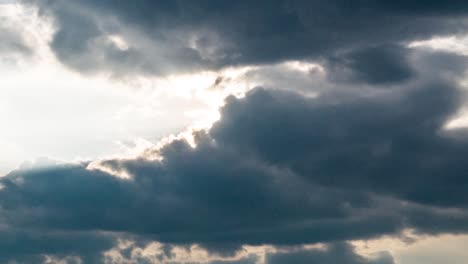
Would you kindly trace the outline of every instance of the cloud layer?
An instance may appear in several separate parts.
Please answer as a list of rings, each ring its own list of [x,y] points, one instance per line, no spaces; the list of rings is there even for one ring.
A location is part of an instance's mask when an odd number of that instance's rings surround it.
[[[383,50],[376,48],[382,45],[398,45],[438,35],[442,36],[463,33],[467,25],[463,17],[468,11],[468,4],[461,0],[420,2],[416,1],[374,1],[362,0],[352,3],[340,0],[326,1],[279,0],[271,1],[237,1],[233,2],[205,1],[153,1],[141,0],[129,2],[125,1],[73,1],[56,0],[52,1],[33,1],[43,13],[55,17],[57,29],[51,45],[56,54],[64,63],[83,72],[110,71],[119,75],[138,74],[154,74],[159,75],[239,65],[266,64],[289,60],[328,60],[349,52],[354,55],[348,66],[371,70],[368,65],[369,57],[379,55],[386,57],[383,63],[395,61],[389,57],[397,54],[387,48]],[[369,78],[372,83],[389,81],[374,72],[362,72],[356,78]],[[405,69],[390,67],[389,78],[404,79],[408,74]]]
[[[115,76],[150,75],[163,76],[185,72],[215,71],[227,67],[264,65],[245,74],[263,78],[270,87],[258,87],[239,97],[229,96],[221,110],[221,118],[210,129],[193,131],[193,143],[181,137],[160,147],[151,148],[135,158],[102,160],[37,168],[18,169],[0,179],[0,237],[0,262],[25,263],[62,260],[69,263],[248,263],[318,263],[393,264],[396,260],[388,253],[382,252],[372,259],[362,256],[347,242],[388,236],[401,237],[408,229],[419,235],[468,232],[467,164],[468,144],[466,129],[448,130],[445,125],[464,106],[465,88],[463,81],[467,61],[464,56],[409,48],[405,45],[414,40],[466,32],[465,16],[468,11],[466,1],[357,1],[350,5],[348,1],[189,1],[53,1],[23,1],[38,7],[41,15],[54,18],[56,30],[49,46],[64,64],[83,73],[109,72]],[[322,79],[309,67],[303,71],[304,79],[293,79],[285,65],[292,60],[315,63]],[[207,250],[207,260],[180,259],[175,251],[191,252],[194,245]],[[13,53],[21,47],[14,34],[0,28],[0,34],[8,37],[5,47]],[[263,255],[244,251],[246,246],[270,247]],[[156,241],[160,243],[156,254],[145,256],[142,252]],[[221,75],[210,89],[221,89],[225,79]],[[326,249],[310,249],[306,245],[323,243]],[[137,241],[129,247],[122,246],[122,240]]]

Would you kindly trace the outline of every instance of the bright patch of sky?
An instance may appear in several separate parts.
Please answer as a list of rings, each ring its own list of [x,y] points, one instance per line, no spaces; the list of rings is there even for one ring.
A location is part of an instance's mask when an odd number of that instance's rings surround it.
[[[9,31],[19,33],[18,38],[23,40],[33,52],[25,54],[6,52],[0,54],[0,151],[0,175],[4,174],[26,161],[45,157],[66,162],[124,155],[135,154],[168,134],[180,132],[190,126],[202,127],[210,124],[218,117],[217,110],[226,94],[245,89],[246,85],[234,84],[222,90],[211,88],[219,74],[236,76],[242,74],[242,70],[227,70],[223,73],[205,72],[194,75],[170,76],[163,78],[150,78],[139,76],[131,79],[117,80],[104,75],[84,76],[65,67],[56,59],[49,46],[54,30],[51,21],[37,16],[35,10],[31,10],[10,1],[1,1],[0,6],[0,21]],[[115,41],[119,40],[118,36],[114,36]]]
[[[366,256],[371,256],[377,252],[382,251],[389,251],[395,259],[397,264],[441,264],[445,263],[456,264],[466,264],[468,257],[468,251],[465,249],[468,242],[468,235],[455,235],[445,234],[447,235],[433,236],[410,236],[411,240],[389,237],[366,241],[357,241],[353,243],[359,253]]]

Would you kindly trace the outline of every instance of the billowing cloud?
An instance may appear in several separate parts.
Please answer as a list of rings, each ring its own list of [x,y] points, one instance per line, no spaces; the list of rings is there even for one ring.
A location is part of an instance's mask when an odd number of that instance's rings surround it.
[[[425,87],[407,87],[411,92],[401,97],[397,92],[381,98],[354,100],[350,98],[344,103],[336,103],[337,98],[306,99],[288,94],[276,94],[260,90],[253,92],[247,100],[234,99],[223,109],[223,120],[214,126],[211,133],[218,143],[227,147],[234,147],[249,155],[259,156],[270,163],[291,169],[316,183],[325,185],[385,192],[398,195],[419,202],[435,203],[454,206],[466,204],[462,183],[464,178],[463,159],[465,155],[465,139],[452,139],[442,131],[444,123],[456,110],[459,94],[446,82],[432,80],[421,85]],[[417,181],[420,186],[408,186],[405,180]],[[285,131],[280,133],[270,131]]]

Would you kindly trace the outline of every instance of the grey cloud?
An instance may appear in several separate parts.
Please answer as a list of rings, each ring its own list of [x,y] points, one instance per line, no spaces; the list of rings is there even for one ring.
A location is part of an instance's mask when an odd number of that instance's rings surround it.
[[[162,163],[142,160],[108,161],[103,164],[116,169],[122,168],[136,177],[131,181],[122,180],[104,173],[88,171],[81,167],[59,167],[37,171],[16,171],[1,181],[5,187],[0,194],[3,213],[6,224],[27,228],[32,226],[45,230],[61,229],[78,231],[97,230],[128,232],[143,235],[162,242],[185,244],[190,243],[200,243],[210,249],[209,244],[255,244],[272,243],[289,244],[377,236],[381,234],[398,232],[402,225],[394,215],[385,213],[376,215],[354,212],[353,207],[373,211],[380,211],[368,194],[357,192],[348,192],[312,185],[285,171],[279,171],[273,167],[262,165],[261,161],[245,160],[233,151],[216,147],[206,135],[200,133],[197,148],[193,149],[184,141],[176,141],[162,150],[165,159]]]
[[[439,82],[441,76],[450,82],[455,82],[463,78],[468,61],[466,56],[445,52],[436,52],[432,50],[421,48],[413,49],[400,46],[378,46],[342,54],[338,57],[330,58],[319,63],[312,61],[296,61],[256,67],[246,72],[242,78],[246,81],[268,89],[282,90],[298,92],[304,95],[314,96],[319,94],[322,98],[340,96],[340,100],[347,97],[352,98],[381,93],[380,90],[391,89],[395,90],[391,94],[400,90],[408,90],[408,87],[420,84],[423,79],[429,85],[432,81]],[[217,86],[221,88],[225,85],[236,81],[225,78]]]
[[[221,243],[223,244],[217,243],[203,243],[205,244],[200,244],[201,247],[206,249],[206,250],[212,254],[217,256],[230,257],[234,256],[240,251],[243,249],[242,245],[238,243],[232,243],[234,244],[226,243]]]
[[[446,1],[442,3],[413,1],[400,2],[359,0],[350,4],[346,1],[300,1],[237,1],[233,2],[205,1],[153,1],[141,0],[129,2],[125,1],[83,1],[77,2],[56,0],[52,1],[34,1],[42,11],[55,17],[59,25],[59,29],[54,38],[53,49],[63,62],[82,71],[111,71],[121,74],[135,73],[164,75],[169,73],[193,71],[203,69],[216,69],[227,66],[274,63],[286,60],[321,59],[336,58],[340,61],[346,58],[337,58],[341,54],[352,54],[350,67],[356,66],[357,79],[373,83],[386,82],[390,80],[403,80],[410,77],[411,73],[392,57],[396,53],[391,50],[377,50],[373,47],[398,45],[413,40],[439,35],[458,34],[466,32],[466,24],[463,19],[468,10],[468,4],[461,1]],[[101,41],[109,34],[121,34],[131,46],[128,50],[120,50],[111,43]],[[386,56],[385,65],[375,62],[376,53]],[[378,70],[390,69],[389,76],[374,70],[371,65],[378,66]],[[85,28],[76,18],[87,21]]]
[[[3,263],[43,263],[45,256],[52,256],[57,258],[78,257],[85,263],[102,263],[102,251],[112,248],[114,244],[114,238],[105,234],[89,233],[57,232],[43,232],[35,230],[24,230],[13,229],[9,230],[0,230],[0,261]]]
[[[343,82],[349,82],[368,83],[374,85],[385,84],[389,85],[396,84],[406,81],[412,78],[416,71],[411,68],[409,60],[409,52],[407,48],[396,46],[380,46],[376,47],[370,47],[359,50],[354,50],[350,53],[330,58],[328,61],[328,74],[332,80]]]
[[[345,243],[336,243],[328,246],[327,250],[317,249],[304,249],[282,253],[272,253],[266,255],[266,264],[282,264],[286,263],[291,264],[329,264],[335,263],[358,264],[394,264],[395,262],[392,256],[386,252],[379,253],[378,256],[372,259],[361,256],[355,253],[353,247]]]
[[[467,154],[464,139],[455,140],[443,135],[442,128],[444,123],[457,109],[459,95],[450,83],[431,81],[422,84],[424,89],[407,87],[411,92],[402,96],[389,93],[389,97],[357,100],[336,104],[333,97],[330,103],[325,98],[315,99],[305,99],[285,93],[276,94],[260,90],[255,91],[245,100],[232,99],[223,112],[223,120],[214,126],[211,133],[218,143],[236,147],[244,153],[254,153],[273,164],[291,169],[315,183],[330,186],[338,186],[353,189],[362,189],[391,194],[418,202],[451,206],[465,206],[467,202],[463,189],[465,183],[463,157]],[[407,180],[414,184],[408,185]]]
[[[231,261],[227,260],[228,261],[213,261],[208,264],[253,264],[257,263],[258,256],[257,258],[255,255],[251,255],[251,256],[238,260]]]

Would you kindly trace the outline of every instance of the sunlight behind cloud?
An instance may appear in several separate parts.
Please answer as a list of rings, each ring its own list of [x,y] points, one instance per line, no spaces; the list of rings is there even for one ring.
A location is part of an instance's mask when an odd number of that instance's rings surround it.
[[[0,82],[0,121],[3,125],[0,134],[2,164],[0,174],[4,174],[17,167],[23,162],[45,156],[53,159],[73,161],[109,157],[131,155],[142,151],[141,142],[145,142],[145,147],[169,134],[182,131],[185,127],[208,127],[219,117],[218,109],[226,95],[230,93],[241,93],[248,88],[235,82],[217,90],[211,88],[220,73],[230,78],[238,76],[246,71],[228,70],[222,73],[210,72],[162,77],[154,77],[136,76],[130,79],[115,79],[103,74],[87,76],[71,71],[58,62],[49,45],[54,31],[53,24],[45,17],[39,17],[34,9],[15,4],[0,4],[0,17],[3,22],[19,31],[27,44],[35,47],[33,57],[20,57],[13,66],[9,60],[0,60],[0,71],[2,75]],[[119,36],[109,36],[110,40],[121,49],[128,49],[128,44]]]
[[[390,251],[397,261],[397,264],[417,264],[421,263],[428,264],[440,264],[444,263],[459,264],[465,264],[468,257],[468,253],[466,250],[466,245],[468,242],[468,235],[452,235],[430,236],[422,236],[410,235],[412,241],[407,241],[403,238],[387,237],[366,241],[355,241],[354,244],[357,248],[359,253],[369,256],[378,251]],[[408,235],[411,233],[405,233]]]
[[[413,48],[423,47],[438,50],[457,53],[463,55],[468,55],[468,37],[466,36],[461,37],[455,36],[450,36],[448,37],[437,37],[425,40],[421,40],[412,42],[408,44],[408,47]]]

